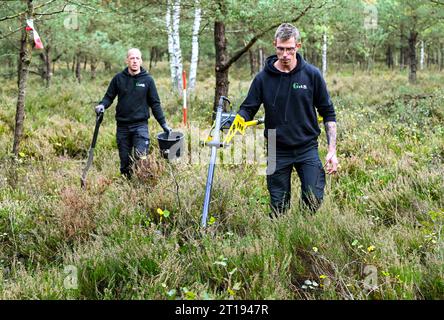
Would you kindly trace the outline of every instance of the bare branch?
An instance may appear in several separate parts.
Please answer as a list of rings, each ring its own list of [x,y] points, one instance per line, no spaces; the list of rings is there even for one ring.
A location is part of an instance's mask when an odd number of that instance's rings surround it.
[[[28,11],[24,11],[22,12],[21,12],[11,16],[7,16],[0,18],[0,22],[3,21],[13,19],[18,17],[26,13]],[[45,6],[55,1],[56,0],[49,0],[48,2],[41,4],[35,7],[35,9],[37,9]]]
[[[65,2],[65,4],[61,10],[48,13],[35,13],[36,17],[37,15],[40,16],[45,16],[57,14],[65,12],[65,9],[67,5]]]
[[[8,33],[5,35],[1,35],[1,31],[0,33],[1,37],[0,35],[0,40],[7,38],[13,34],[17,32],[23,30],[21,29],[25,28],[25,26],[22,26],[13,31]]]

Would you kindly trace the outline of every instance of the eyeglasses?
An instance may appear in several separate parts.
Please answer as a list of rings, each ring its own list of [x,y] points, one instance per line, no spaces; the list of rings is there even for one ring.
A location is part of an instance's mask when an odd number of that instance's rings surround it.
[[[277,52],[282,54],[282,53],[286,52],[290,54],[294,54],[296,50],[296,48],[294,47],[285,48],[283,47],[276,47],[276,50]]]

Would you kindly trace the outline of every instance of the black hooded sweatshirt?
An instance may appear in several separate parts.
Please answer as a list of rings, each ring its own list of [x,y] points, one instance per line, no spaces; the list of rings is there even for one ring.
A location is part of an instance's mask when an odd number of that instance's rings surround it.
[[[316,109],[323,118],[324,123],[330,121],[336,121],[335,111],[327,90],[325,82],[319,70],[304,60],[301,55],[297,52],[297,66],[289,73],[279,71],[273,64],[278,60],[276,55],[268,57],[263,70],[257,74],[253,81],[248,94],[241,106],[238,113],[247,121],[252,120],[262,103],[265,109],[265,136],[268,137],[268,129],[276,129],[276,144],[279,148],[290,149],[306,149],[317,145],[317,138],[320,133],[317,117]]]
[[[101,102],[108,109],[117,95],[118,100],[115,117],[118,126],[123,126],[141,123],[146,123],[150,115],[148,106],[150,106],[154,116],[161,126],[166,122],[161,106],[160,101],[154,80],[151,76],[145,69],[141,68],[141,72],[133,76],[128,71],[127,67],[123,71],[114,76],[110,83],[106,93]]]

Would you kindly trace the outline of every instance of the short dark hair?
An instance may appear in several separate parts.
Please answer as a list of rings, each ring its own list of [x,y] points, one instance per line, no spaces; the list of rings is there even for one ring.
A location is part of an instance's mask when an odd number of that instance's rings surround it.
[[[275,33],[275,40],[279,39],[284,40],[284,41],[289,39],[294,36],[296,43],[300,42],[300,33],[298,29],[296,27],[289,23],[282,23],[277,29]]]

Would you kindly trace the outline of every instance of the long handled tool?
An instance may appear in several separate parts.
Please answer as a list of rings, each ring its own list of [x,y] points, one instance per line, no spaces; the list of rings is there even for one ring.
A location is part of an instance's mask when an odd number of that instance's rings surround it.
[[[206,227],[208,215],[210,199],[216,160],[217,149],[221,147],[222,145],[220,141],[220,131],[222,115],[224,101],[230,102],[225,96],[221,96],[218,104],[216,112],[216,116],[214,128],[214,134],[211,140],[205,144],[211,147],[211,153],[207,179],[204,201],[201,223],[202,227]]]
[[[94,154],[94,150],[97,140],[100,125],[103,119],[103,117],[104,113],[102,111],[101,113],[97,114],[95,127],[93,137],[90,148],[89,149],[87,162],[85,167],[83,170],[81,178],[81,186],[84,190],[86,187],[86,176],[89,169],[93,161]]]
[[[208,138],[205,144],[211,147],[211,153],[209,166],[206,187],[202,216],[201,225],[204,229],[207,224],[207,220],[208,216],[211,193],[216,162],[216,156],[218,148],[231,146],[229,143],[237,132],[241,133],[243,136],[247,127],[261,124],[265,121],[263,119],[248,121],[247,122],[239,115],[234,116],[232,113],[222,113],[224,101],[230,102],[225,96],[221,96],[217,107],[216,116],[213,127],[214,127],[214,134]],[[228,123],[232,123],[227,136],[222,143],[220,140],[220,130]]]

